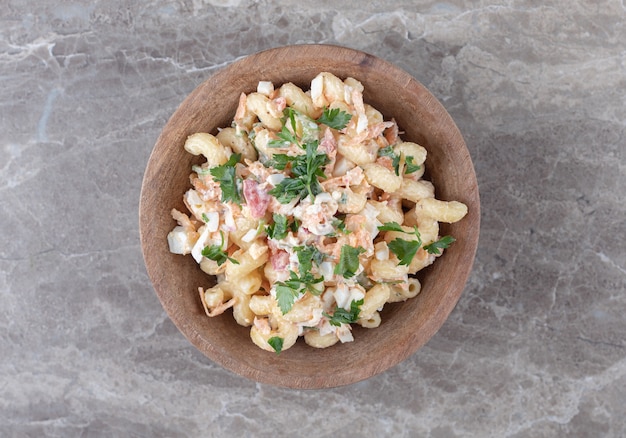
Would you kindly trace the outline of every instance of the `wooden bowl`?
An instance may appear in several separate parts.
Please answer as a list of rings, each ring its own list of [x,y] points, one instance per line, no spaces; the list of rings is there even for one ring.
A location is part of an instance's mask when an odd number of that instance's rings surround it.
[[[404,360],[427,342],[442,325],[456,304],[464,288],[472,266],[478,241],[480,211],[478,187],[471,159],[459,130],[442,105],[416,80],[398,67],[366,53],[341,47],[322,45],[301,45],[278,48],[258,53],[232,63],[200,84],[182,103],[165,126],[155,145],[147,165],[142,185],[139,214],[142,249],[148,274],[163,306],[171,319],[188,340],[211,360],[240,375],[259,382],[294,388],[328,388],[354,383],[382,372]],[[326,349],[314,349],[301,340],[293,347],[278,355],[260,349],[251,341],[248,328],[237,325],[229,312],[211,319],[205,315],[197,291],[198,286],[210,287],[215,281],[201,271],[191,256],[174,255],[169,252],[166,236],[175,225],[169,211],[174,207],[184,212],[182,196],[189,186],[190,166],[198,160],[183,149],[186,137],[197,132],[216,133],[218,127],[230,126],[241,93],[255,91],[259,80],[272,81],[276,86],[290,81],[308,90],[312,79],[321,71],[329,71],[343,79],[351,75],[365,85],[364,100],[382,112],[386,119],[395,118],[404,134],[402,139],[422,144],[428,151],[426,178],[434,182],[437,199],[462,201],[470,210],[464,219],[453,225],[442,224],[441,234],[454,235],[457,240],[432,266],[418,273],[423,289],[417,297],[401,303],[387,304],[382,313],[382,324],[376,329],[353,328],[354,342],[338,344]]]

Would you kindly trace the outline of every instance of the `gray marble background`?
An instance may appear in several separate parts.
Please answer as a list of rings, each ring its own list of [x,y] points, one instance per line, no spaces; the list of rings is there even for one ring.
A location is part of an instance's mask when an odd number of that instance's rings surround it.
[[[622,437],[626,435],[626,143],[626,5],[623,0],[481,1],[349,1],[155,0],[39,1],[0,0],[0,329],[0,437],[35,437],[334,436],[455,437]],[[475,163],[482,199],[482,232],[475,267],[462,298],[441,331],[410,359],[371,380],[331,390],[297,391],[257,384],[227,372],[198,353],[168,320],[146,276],[138,236],[138,198],[144,167],[161,128],[186,94],[215,71],[242,56],[275,46],[312,42],[337,44],[363,50],[399,65],[425,84],[450,112],[463,133]]]

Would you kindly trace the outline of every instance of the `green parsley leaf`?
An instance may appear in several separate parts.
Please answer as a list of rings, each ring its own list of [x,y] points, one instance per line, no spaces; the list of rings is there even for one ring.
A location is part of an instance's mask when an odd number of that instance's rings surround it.
[[[209,219],[207,215],[205,214],[207,213],[202,213],[201,218],[202,216],[202,220],[206,223],[210,222],[209,221]]]
[[[424,248],[428,253],[438,255],[441,253],[440,249],[445,249],[449,247],[456,239],[451,236],[447,235],[430,244],[424,246]]]
[[[294,157],[284,158],[278,159],[285,163],[290,162],[293,177],[285,178],[275,187],[268,192],[272,195],[275,196],[280,203],[287,204],[296,198],[303,199],[310,195],[313,198],[322,191],[318,178],[327,178],[323,172],[323,168],[329,161],[328,155],[322,153],[318,153],[318,140],[304,144],[305,153]]]
[[[291,132],[288,128],[286,124],[285,124],[277,135],[279,139],[273,139],[268,142],[267,146],[271,148],[288,148],[292,144],[299,144],[296,134]]]
[[[303,290],[304,289],[314,295],[319,295],[321,292],[313,286],[323,281],[322,277],[317,278],[309,271],[300,270],[300,277],[294,272],[290,270],[290,279],[283,283],[294,289]]]
[[[332,315],[327,314],[323,312],[323,315],[329,318],[329,323],[334,326],[340,326],[343,324],[349,324],[357,322],[360,312],[360,306],[364,303],[363,299],[355,301],[352,301],[350,305],[350,310],[348,311],[340,307],[336,307]]]
[[[380,157],[387,156],[385,157],[390,157],[392,160],[392,167],[394,168],[396,175],[399,175],[399,171],[400,155],[395,153],[393,146],[388,146],[378,150],[378,156]]]
[[[416,253],[419,249],[421,242],[410,240],[412,241],[407,241],[403,239],[397,238],[388,243],[389,249],[398,257],[399,261],[399,265],[409,265]]]
[[[296,297],[300,295],[299,290],[296,290],[290,287],[285,284],[277,284],[275,291],[276,291],[276,298],[280,309],[283,315],[290,311],[295,301]]]
[[[268,235],[271,239],[276,239],[278,240],[283,239],[287,236],[288,232],[287,225],[287,216],[279,214],[273,213],[273,223],[267,226],[266,231]]]
[[[296,157],[291,156],[284,154],[274,154],[270,160],[265,163],[266,167],[272,167],[278,170],[284,170],[288,164],[292,162]]]
[[[224,243],[224,239],[223,232],[219,231],[222,237],[222,244],[218,245],[205,246],[201,252],[202,256],[217,262],[218,266],[220,266],[228,260],[235,264],[240,264],[236,259],[229,257],[223,248]]]
[[[280,337],[275,336],[270,338],[269,338],[267,342],[273,348],[276,353],[276,354],[280,354],[281,350],[282,351],[284,339]]]
[[[319,127],[316,121],[292,108],[288,106],[283,112],[284,116],[282,119],[282,130],[277,134],[278,138],[268,141],[268,147],[280,147],[285,148],[295,144],[301,146],[301,143],[307,143],[318,139],[319,135]],[[298,138],[298,132],[301,132],[301,139]]]
[[[323,278],[321,277],[316,278],[311,272],[307,272],[301,275],[299,281],[301,281],[306,290],[313,295],[317,296],[321,294],[321,291],[314,286],[323,281]]]
[[[348,113],[337,108],[334,109],[324,108],[322,115],[317,119],[318,123],[326,125],[333,129],[340,130],[345,128],[352,117],[352,115]]]
[[[416,164],[415,164],[413,156],[406,156],[405,159],[406,166],[405,169],[405,174],[410,174],[418,171],[421,167],[420,165]]]
[[[345,219],[345,215],[338,215],[333,218],[331,223],[335,231],[334,231],[327,236],[332,237],[336,237],[339,233],[344,234],[349,234],[353,231],[346,229]]]
[[[291,178],[284,178],[278,185],[268,192],[270,195],[275,196],[278,201],[282,204],[289,204],[293,199],[298,198],[305,197],[308,193],[305,182],[297,177],[297,179]]]
[[[294,234],[298,232],[299,229],[301,224],[299,220],[296,218],[292,218],[294,219],[289,225],[290,230],[294,233]]]
[[[221,198],[222,202],[230,201],[240,205],[242,201],[238,185],[238,179],[236,176],[236,165],[242,156],[239,154],[233,154],[225,164],[214,167],[210,170],[211,174],[220,185],[222,196]]]
[[[378,230],[383,231],[394,231],[406,233],[402,227],[401,225],[396,222],[388,222],[379,227],[378,225]]]
[[[325,257],[325,254],[319,251],[316,247],[312,246],[299,246],[293,248],[297,255],[299,263],[299,271],[301,274],[306,273],[311,271],[314,262],[318,266],[322,263]]]
[[[348,245],[344,245],[341,249],[339,263],[335,266],[334,273],[338,275],[341,275],[345,278],[350,278],[354,276],[359,267],[359,255],[365,252],[365,249],[361,247],[355,248]]]
[[[408,232],[403,229],[401,225],[396,222],[388,222],[377,228],[381,231],[392,231],[415,235],[418,239],[414,240],[406,240],[399,238],[397,238],[388,243],[389,249],[398,257],[400,265],[409,265],[422,244],[421,237],[417,226],[413,227],[414,232]]]
[[[299,161],[295,161],[292,170],[293,174],[304,179],[309,194],[313,198],[322,191],[322,190],[317,177],[326,178],[322,168],[329,162],[329,157],[323,153],[318,155],[318,140],[305,144],[305,150],[306,152],[304,162]]]
[[[276,281],[276,298],[280,309],[283,314],[289,313],[297,297],[306,292],[307,291],[314,295],[318,295],[322,293],[313,286],[323,280],[323,278],[315,278],[311,272],[302,273],[299,277],[295,272],[290,271],[290,277],[286,282]]]

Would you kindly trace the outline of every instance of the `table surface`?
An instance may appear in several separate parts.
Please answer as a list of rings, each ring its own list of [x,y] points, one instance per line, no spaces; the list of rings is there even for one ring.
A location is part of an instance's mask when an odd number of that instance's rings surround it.
[[[626,144],[626,6],[623,0],[504,1],[292,1],[209,0],[177,1],[37,1],[7,1],[0,9],[0,203],[2,214],[0,232],[0,436],[250,436],[539,437],[626,436]],[[297,391],[254,383],[220,368],[195,350],[167,318],[145,272],[138,236],[138,193],[146,163],[159,131],[181,100],[202,81],[235,59],[264,49],[296,43],[330,43],[362,50],[399,65],[430,89],[457,122],[473,158],[481,192],[482,228],[474,269],[462,297],[449,319],[429,343],[406,361],[367,381],[330,390]]]

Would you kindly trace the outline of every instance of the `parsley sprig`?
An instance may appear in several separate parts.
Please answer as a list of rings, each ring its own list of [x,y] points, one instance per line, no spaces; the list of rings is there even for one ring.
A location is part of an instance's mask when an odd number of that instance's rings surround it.
[[[407,240],[397,238],[388,243],[389,249],[396,255],[399,260],[399,265],[409,265],[422,244],[421,237],[417,226],[413,226],[413,232],[407,232],[396,222],[388,222],[377,228],[381,231],[394,231],[416,236],[417,239]]]
[[[275,187],[268,192],[283,204],[288,204],[295,198],[304,199],[309,195],[313,200],[316,194],[323,192],[318,178],[326,178],[322,168],[329,162],[328,156],[323,153],[318,153],[318,140],[304,144],[305,153],[295,156],[289,156],[285,154],[275,154],[272,159],[271,165],[279,170],[284,170],[288,164],[291,164],[291,169],[292,177],[285,178]]]
[[[298,267],[300,273],[306,272],[310,272],[313,266],[313,261],[318,267],[321,264],[326,256],[325,254],[321,252],[314,246],[305,245],[307,246],[302,246],[294,247],[294,251],[296,252],[298,259],[299,265],[299,269]]]
[[[287,236],[289,230],[288,225],[287,216],[275,213],[273,213],[273,223],[267,226],[266,229],[269,238],[278,240],[283,239]]]
[[[277,281],[275,290],[276,294],[276,299],[283,315],[290,311],[296,299],[306,292],[308,292],[314,295],[318,295],[322,292],[315,288],[316,284],[322,282],[323,278],[317,278],[310,272],[301,273],[300,277],[295,271],[290,271],[290,278],[284,282]]]
[[[339,263],[335,266],[334,273],[342,276],[345,278],[350,278],[354,276],[359,267],[359,255],[367,251],[362,247],[360,246],[356,248],[349,245],[344,245],[341,249]]]
[[[405,159],[406,166],[405,169],[405,174],[409,174],[417,172],[420,168],[420,165],[415,163],[415,160],[413,156],[406,156]]]
[[[291,231],[296,234],[301,223],[295,218],[293,218],[293,221],[289,222],[287,216],[275,213],[273,213],[273,222],[265,227],[265,230],[269,238],[278,240],[283,239],[287,236],[289,231]]]
[[[348,113],[337,108],[331,109],[325,107],[322,114],[316,121],[321,124],[323,124],[333,129],[340,130],[344,129],[352,118],[352,115]]]
[[[396,174],[399,175],[400,171],[400,164],[403,153],[399,154],[395,152],[393,146],[390,145],[385,147],[378,150],[378,157],[387,157],[391,158],[392,162],[392,166]],[[420,165],[415,163],[415,158],[412,156],[405,156],[404,159],[405,161],[404,174],[409,174],[414,173],[420,169]]]
[[[224,236],[222,231],[220,231],[221,238],[221,242],[219,245],[215,245],[205,246],[201,252],[202,256],[217,262],[218,266],[220,266],[228,260],[235,264],[240,264],[237,260],[228,256],[223,247],[224,243]]]
[[[350,305],[350,310],[348,311],[341,307],[336,307],[332,315],[325,313],[322,314],[329,318],[329,323],[334,326],[340,326],[343,324],[351,324],[357,322],[360,312],[360,307],[364,302],[363,298],[360,300],[353,300]]]
[[[447,236],[442,237],[438,240],[429,244],[424,246],[424,248],[428,253],[438,255],[441,253],[440,249],[445,249],[449,247],[456,239],[449,235],[445,235]]]
[[[225,164],[214,167],[209,170],[211,174],[217,182],[219,182],[222,193],[221,200],[224,202],[230,201],[237,204],[241,204],[242,200],[238,182],[239,179],[236,175],[236,165],[242,156],[239,154],[232,154]]]
[[[291,108],[287,108],[283,111],[285,115],[282,120],[283,123],[281,131],[277,135],[279,139],[273,139],[268,142],[268,147],[277,148],[288,148],[292,144],[299,144],[299,142],[296,134],[297,130],[296,119],[296,112]],[[291,131],[289,128],[291,125]],[[286,123],[289,122],[289,125]]]
[[[312,273],[313,263],[319,266],[326,255],[313,246],[299,246],[294,248],[298,258],[299,266],[298,268],[299,274],[290,270],[290,278],[284,282],[276,282],[276,298],[282,313],[285,314],[291,310],[296,299],[305,292],[309,292],[313,295],[318,295],[322,292],[316,288],[317,284],[323,281],[323,277],[317,277]]]
[[[300,147],[305,152],[297,155],[273,154],[272,158],[265,165],[282,171],[290,167],[291,176],[284,179],[269,192],[282,204],[287,204],[296,199],[304,199],[309,196],[313,198],[322,191],[318,178],[326,178],[322,168],[330,161],[326,154],[318,152],[319,138],[319,129],[316,121],[288,106],[284,111],[283,124],[277,140],[272,140],[267,144],[271,147],[289,147],[294,144]],[[341,122],[342,116],[340,111],[331,110],[323,119],[329,123]],[[302,138],[298,138],[298,122],[301,129]]]
[[[381,157],[388,157],[392,159],[392,167],[394,168],[396,175],[399,175],[399,171],[400,155],[395,153],[394,149],[393,151],[393,146],[388,146],[378,150],[378,156]]]
[[[269,338],[267,342],[273,349],[276,353],[276,354],[280,354],[281,350],[282,351],[284,340],[283,338],[276,336]]]
[[[291,107],[287,107],[283,112],[282,125],[281,131],[277,135],[278,139],[273,139],[268,142],[268,146],[274,148],[287,148],[294,144],[302,147],[302,144],[316,140],[318,140],[319,134],[319,127],[315,121],[306,115],[299,112]],[[299,139],[298,132],[300,136]]]

